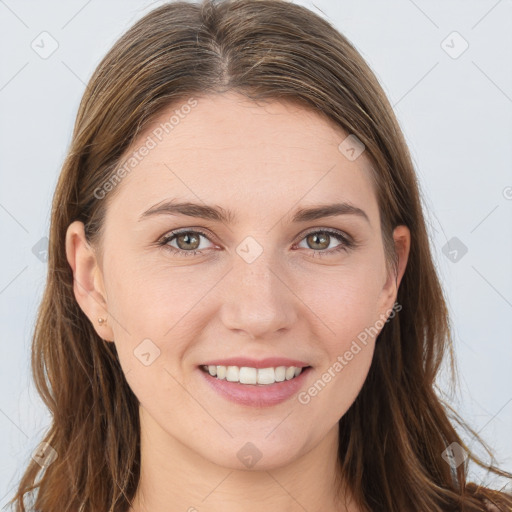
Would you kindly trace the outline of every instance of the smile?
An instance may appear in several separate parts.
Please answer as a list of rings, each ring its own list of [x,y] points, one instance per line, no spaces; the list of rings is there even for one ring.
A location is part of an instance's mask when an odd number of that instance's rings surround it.
[[[291,380],[299,376],[302,372],[304,368],[292,366],[283,366],[263,368],[246,367],[214,365],[201,365],[201,370],[208,373],[213,377],[219,380],[224,380],[237,383],[251,385],[270,385],[281,382]]]

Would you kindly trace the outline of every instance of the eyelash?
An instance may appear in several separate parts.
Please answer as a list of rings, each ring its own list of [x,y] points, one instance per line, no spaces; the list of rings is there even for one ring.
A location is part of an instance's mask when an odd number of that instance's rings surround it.
[[[313,230],[304,234],[302,238],[299,242],[308,236],[312,234],[326,233],[334,237],[341,243],[335,248],[327,250],[320,250],[308,249],[313,252],[313,257],[323,257],[335,254],[343,251],[347,252],[352,249],[356,248],[358,245],[355,240],[339,231],[326,228],[327,229]],[[186,251],[169,246],[168,243],[180,235],[185,234],[198,234],[203,236],[209,240],[208,235],[202,231],[198,230],[185,229],[172,231],[167,234],[158,242],[158,246],[160,246],[174,254],[186,256],[194,256],[198,254],[202,254],[203,250]]]

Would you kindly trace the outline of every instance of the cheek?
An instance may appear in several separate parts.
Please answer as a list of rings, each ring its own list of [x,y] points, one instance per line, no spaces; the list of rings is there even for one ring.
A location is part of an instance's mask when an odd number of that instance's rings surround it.
[[[382,290],[381,284],[382,277],[375,272],[376,265],[353,264],[333,269],[323,273],[319,272],[309,279],[303,279],[298,296],[305,298],[305,302],[329,328],[326,332],[330,351],[337,349],[339,344],[353,337],[366,328],[374,324],[377,318],[379,300]]]
[[[298,403],[305,407],[305,411],[318,411],[314,416],[318,417],[318,412],[323,410],[321,414],[325,423],[331,425],[338,421],[349,409],[357,397],[367,377],[373,358],[375,342],[371,336],[359,337],[351,335],[349,331],[356,332],[348,326],[345,331],[338,333],[337,341],[323,345],[328,352],[326,359],[315,370],[314,378],[308,384],[297,396]]]
[[[328,411],[327,421],[337,421],[350,407],[356,398],[366,379],[372,361],[376,337],[382,325],[377,323],[378,317],[377,306],[380,289],[378,276],[368,268],[355,267],[339,269],[328,278],[316,280],[316,287],[303,287],[302,293],[311,299],[308,303],[312,310],[320,312],[319,317],[326,328],[322,327],[318,331],[318,346],[322,348],[324,357],[317,369],[314,382],[298,396],[298,402],[304,405]],[[323,287],[317,287],[323,283]]]
[[[164,257],[117,258],[113,256],[106,265],[106,274],[108,278],[108,294],[109,310],[130,333],[139,337],[151,334],[157,337],[162,337],[181,318],[189,312],[200,299],[206,295],[215,276],[211,273],[206,274],[204,270],[199,271],[198,266],[193,265],[173,266],[166,264]]]
[[[175,400],[180,400],[179,386],[175,382],[182,382],[184,378],[181,362],[194,344],[200,337],[202,325],[209,320],[211,283],[218,281],[218,276],[202,274],[198,279],[198,266],[171,268],[160,261],[129,261],[111,258],[107,265],[108,279],[106,283],[110,314],[114,319],[113,326],[115,343],[121,364],[128,382],[141,403],[150,403],[160,393],[169,396],[176,392]]]

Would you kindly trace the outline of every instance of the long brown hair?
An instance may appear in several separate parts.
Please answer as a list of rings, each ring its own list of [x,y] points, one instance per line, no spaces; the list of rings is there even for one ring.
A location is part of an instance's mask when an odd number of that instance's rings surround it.
[[[44,439],[59,456],[45,468],[31,459],[12,501],[18,511],[25,511],[24,497],[33,496],[33,509],[42,512],[126,512],[137,488],[140,459],[138,401],[125,380],[114,345],[101,339],[77,303],[73,291],[74,276],[65,256],[66,229],[75,219],[84,222],[89,242],[100,245],[105,210],[112,191],[103,199],[97,190],[112,176],[132,141],[164,109],[205,95],[233,90],[257,101],[272,100],[293,101],[320,114],[363,142],[372,164],[388,264],[395,265],[392,232],[397,225],[406,225],[412,234],[408,264],[396,298],[403,309],[383,327],[377,341],[372,366],[359,396],[339,422],[339,465],[361,509],[384,512],[425,511],[483,511],[487,500],[506,510],[512,510],[512,495],[465,482],[470,460],[502,477],[512,478],[512,474],[486,464],[470,451],[454,429],[455,420],[486,446],[435,391],[435,379],[444,357],[449,357],[453,383],[455,372],[448,311],[430,250],[417,179],[404,138],[391,107],[377,79],[353,45],[328,22],[307,9],[284,0],[206,0],[200,4],[176,2],[159,7],[140,20],[119,39],[98,66],[88,84],[79,107],[71,145],[56,188],[52,207],[47,282],[33,337],[32,370],[37,389],[52,415],[52,423]],[[468,453],[467,461],[457,466],[446,462],[446,449],[455,442]]]

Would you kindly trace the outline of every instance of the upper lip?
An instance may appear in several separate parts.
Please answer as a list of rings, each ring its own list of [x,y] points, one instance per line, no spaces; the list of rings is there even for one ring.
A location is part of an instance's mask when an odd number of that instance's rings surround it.
[[[284,366],[289,367],[293,366],[301,368],[309,366],[308,364],[302,361],[287,358],[275,357],[271,357],[258,360],[245,357],[233,357],[231,358],[214,360],[203,363],[203,365],[208,366],[212,365],[215,366],[234,366],[241,367],[264,368]]]

